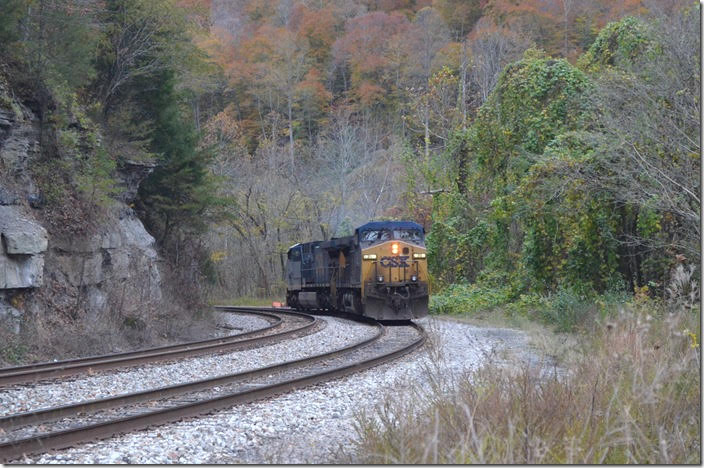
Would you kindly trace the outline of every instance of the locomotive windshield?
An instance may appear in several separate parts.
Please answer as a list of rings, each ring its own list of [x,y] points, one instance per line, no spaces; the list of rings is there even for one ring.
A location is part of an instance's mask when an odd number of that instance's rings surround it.
[[[363,231],[360,236],[360,241],[367,245],[390,240],[401,240],[411,242],[416,244],[423,245],[423,237],[422,232],[416,229],[372,229]]]

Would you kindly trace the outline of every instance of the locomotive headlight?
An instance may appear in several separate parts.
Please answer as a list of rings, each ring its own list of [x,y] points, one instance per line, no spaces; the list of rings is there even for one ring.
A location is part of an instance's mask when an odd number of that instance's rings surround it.
[[[411,281],[413,282],[417,282],[417,278],[418,279],[416,275],[412,275],[411,277]]]
[[[377,278],[377,282],[382,283],[384,282],[384,277],[382,276],[378,276]]]
[[[399,251],[399,245],[397,243],[393,243],[392,246],[392,254],[397,255]]]
[[[375,260],[377,259],[377,255],[375,254],[364,254],[363,257],[364,260]]]
[[[414,259],[422,259],[426,258],[426,253],[414,253],[413,256]]]

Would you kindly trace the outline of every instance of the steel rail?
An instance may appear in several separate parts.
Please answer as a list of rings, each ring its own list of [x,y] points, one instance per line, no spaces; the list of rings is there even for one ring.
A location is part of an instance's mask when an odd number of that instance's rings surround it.
[[[270,335],[252,337],[250,336],[280,327],[283,322],[278,316],[258,310],[251,309],[243,310],[237,311],[266,317],[277,320],[272,325],[251,332],[195,342],[186,343],[130,352],[71,360],[53,363],[46,363],[25,369],[7,368],[4,373],[0,374],[0,388],[10,385],[20,383],[35,382],[39,380],[74,375],[90,371],[105,370],[131,366],[152,362],[175,359],[219,352],[230,351],[249,346],[258,342],[268,342],[278,340],[311,328],[318,324],[319,320],[313,316],[287,311],[281,313],[305,319],[306,323],[302,326]]]
[[[309,364],[340,356],[368,345],[380,339],[386,331],[380,324],[376,324],[377,331],[373,336],[331,352],[272,365],[257,369],[179,384],[131,393],[55,407],[20,413],[0,417],[0,429],[5,430],[31,424],[38,424],[86,412],[94,412],[98,410],[118,407],[128,404],[154,400],[210,388],[214,386],[226,384],[259,376],[269,373],[280,372],[304,364]]]
[[[285,381],[220,396],[195,402],[90,425],[8,442],[0,444],[0,462],[11,461],[23,455],[68,447],[80,442],[106,438],[119,434],[179,420],[184,418],[198,416],[212,411],[250,402],[307,386],[345,376],[388,362],[416,349],[426,341],[427,334],[421,326],[410,323],[418,332],[418,338],[406,346],[360,361]],[[330,358],[329,352],[311,359],[318,360]],[[296,360],[281,365],[293,367]],[[263,373],[272,371],[267,368],[256,370]],[[301,362],[311,358],[304,358]]]
[[[56,361],[49,361],[29,364],[25,365],[0,368],[0,376],[8,373],[12,373],[27,370],[47,368],[102,359],[108,357],[128,356],[150,351],[174,349],[189,344],[189,343],[180,343],[180,344],[160,346],[161,347],[146,348],[125,352],[100,355],[87,356],[79,358]],[[192,343],[197,343],[216,342],[223,339],[234,337],[243,337],[248,336],[279,327],[283,322],[280,317],[272,314],[265,314],[258,311],[254,311],[240,310],[244,314],[248,314],[265,317],[266,316],[270,324],[262,328],[244,333],[211,339],[193,342]]]

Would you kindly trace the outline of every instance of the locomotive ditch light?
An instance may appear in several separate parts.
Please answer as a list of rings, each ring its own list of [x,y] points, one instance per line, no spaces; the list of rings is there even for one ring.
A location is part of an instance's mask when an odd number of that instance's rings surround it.
[[[392,254],[397,255],[399,251],[399,245],[397,243],[393,243],[392,246]]]
[[[377,255],[375,254],[364,254],[363,257],[364,260],[375,260],[377,259]]]
[[[414,253],[413,256],[414,259],[417,259],[422,258],[420,259],[426,258],[426,253]]]

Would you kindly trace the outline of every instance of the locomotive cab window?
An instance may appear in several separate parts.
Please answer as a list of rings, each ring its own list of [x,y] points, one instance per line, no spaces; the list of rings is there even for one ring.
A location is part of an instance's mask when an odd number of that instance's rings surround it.
[[[394,231],[394,238],[399,240],[403,240],[419,244],[422,244],[423,240],[423,237],[421,232],[415,229],[402,229]]]
[[[301,253],[300,248],[296,248],[288,251],[288,258],[290,261],[299,262],[301,261]]]
[[[365,247],[377,243],[384,242],[390,240],[402,240],[420,245],[424,245],[424,241],[422,232],[416,229],[372,229],[363,231],[360,234],[360,240]]]
[[[378,230],[371,230],[363,231],[361,237],[361,241],[371,243],[389,240],[393,239],[392,238],[392,232],[387,229],[380,229]]]

